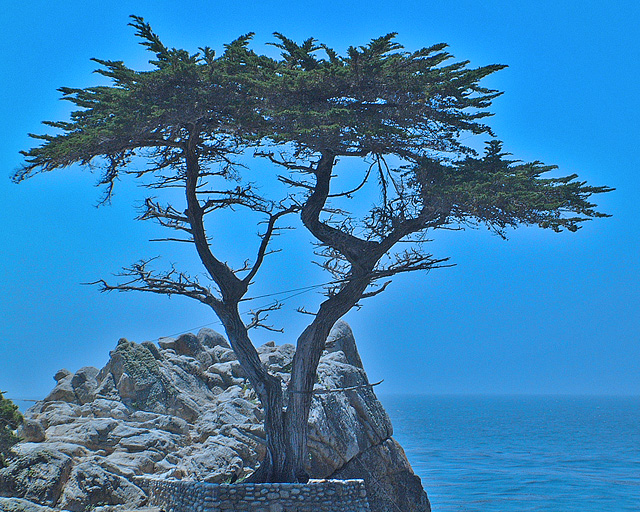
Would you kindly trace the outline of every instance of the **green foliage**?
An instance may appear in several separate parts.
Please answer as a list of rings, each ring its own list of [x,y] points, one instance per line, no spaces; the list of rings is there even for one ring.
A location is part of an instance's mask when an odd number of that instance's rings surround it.
[[[22,422],[22,415],[19,413],[18,408],[11,400],[4,398],[3,393],[0,391],[0,467],[5,466],[5,458],[9,451],[10,447],[17,443],[19,439],[14,432]]]
[[[520,224],[537,225],[558,232],[564,229],[576,232],[579,223],[590,218],[608,216],[595,210],[595,205],[587,200],[590,195],[611,190],[607,187],[588,187],[585,182],[574,181],[577,175],[555,178],[540,178],[543,174],[553,170],[557,166],[546,166],[537,161],[525,163],[507,159],[500,141],[493,140],[487,143],[484,155],[480,158],[470,156],[459,162],[445,163],[429,158],[419,159],[408,172],[424,203],[434,205],[448,213],[451,219],[461,223],[474,219],[485,223],[497,233],[504,236],[505,227],[516,227]]]
[[[276,147],[280,151],[292,151],[292,159],[307,161],[315,155],[356,156],[374,161],[382,199],[360,223],[336,219],[336,223],[372,241],[382,238],[410,213],[432,211],[423,227],[438,225],[485,223],[502,235],[505,227],[534,223],[544,228],[577,230],[579,222],[601,215],[587,199],[590,195],[611,190],[606,187],[590,187],[572,177],[541,179],[543,174],[555,168],[538,162],[522,163],[506,159],[499,141],[490,141],[483,157],[464,143],[464,135],[493,135],[491,129],[480,121],[491,114],[487,109],[500,92],[480,86],[480,80],[505,66],[497,65],[470,68],[467,61],[450,63],[452,57],[442,43],[410,52],[404,50],[394,32],[372,40],[368,45],[349,48],[344,56],[311,38],[299,44],[277,32],[274,46],[282,50],[281,60],[257,54],[249,48],[252,32],[226,45],[220,57],[207,46],[197,53],[166,47],[143,19],[134,15],[131,22],[142,45],[155,54],[151,71],[134,71],[120,61],[93,59],[102,66],[97,72],[110,79],[111,85],[82,89],[61,87],[63,98],[78,107],[68,122],[46,122],[61,133],[53,135],[31,135],[44,143],[25,152],[25,165],[13,175],[16,183],[32,175],[75,164],[104,168],[100,183],[106,186],[107,201],[118,174],[126,171],[140,177],[150,172],[154,186],[170,186],[184,179],[183,159],[188,145],[195,141],[199,162],[208,175],[234,179],[234,157],[253,147],[273,155],[263,148]],[[149,168],[129,170],[131,159],[137,155],[147,157]],[[306,193],[303,182],[282,178],[287,183]],[[391,169],[386,162],[389,157],[399,159],[403,164]]]

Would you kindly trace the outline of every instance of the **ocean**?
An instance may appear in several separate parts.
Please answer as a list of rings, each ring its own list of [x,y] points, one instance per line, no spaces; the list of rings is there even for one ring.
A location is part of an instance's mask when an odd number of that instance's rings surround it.
[[[421,478],[435,512],[525,512],[529,511],[578,512],[603,512],[640,511],[640,397],[494,396],[383,396],[381,398],[394,424],[394,436],[404,448],[414,470]]]

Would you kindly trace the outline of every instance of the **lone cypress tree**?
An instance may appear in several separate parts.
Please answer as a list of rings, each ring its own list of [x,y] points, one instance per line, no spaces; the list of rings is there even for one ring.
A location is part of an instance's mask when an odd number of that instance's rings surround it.
[[[11,447],[19,441],[19,439],[14,432],[18,427],[22,421],[22,415],[19,413],[18,408],[11,400],[4,398],[3,393],[0,391],[0,467],[4,467],[6,463],[6,457]]]
[[[32,135],[43,143],[25,152],[25,165],[13,175],[16,183],[37,174],[77,164],[94,169],[102,165],[101,181],[109,201],[116,178],[129,173],[156,190],[179,187],[184,191],[184,204],[164,204],[154,197],[146,198],[138,219],[155,221],[179,234],[166,239],[193,243],[211,285],[174,268],[164,271],[152,269],[148,260],[124,268],[124,283],[99,282],[102,290],[137,291],[188,296],[209,306],[222,322],[232,347],[264,406],[268,451],[253,480],[270,481],[305,480],[307,425],[317,367],[328,333],[336,321],[361,301],[384,291],[393,275],[447,266],[447,257],[435,257],[426,250],[427,232],[483,224],[502,237],[510,226],[533,225],[558,231],[576,231],[582,221],[603,216],[588,198],[611,189],[589,186],[574,175],[558,178],[542,176],[556,167],[510,160],[483,119],[491,115],[487,109],[500,92],[480,86],[481,79],[503,68],[500,64],[471,69],[468,62],[453,62],[443,43],[409,53],[389,34],[340,54],[311,38],[299,44],[276,32],[274,45],[283,51],[277,60],[250,50],[251,33],[228,44],[220,57],[208,46],[195,53],[166,47],[143,19],[134,16],[131,23],[144,46],[155,54],[152,71],[134,71],[120,61],[96,60],[109,85],[81,89],[61,88],[63,98],[78,107],[69,120],[44,123],[60,131],[52,135]],[[253,312],[245,321],[237,308],[257,276],[284,218],[296,214],[317,241],[317,257],[332,279],[325,291],[326,297],[298,339],[288,388],[262,364],[248,334],[251,328],[266,327],[265,316],[278,305]],[[263,216],[263,229],[253,254],[241,268],[233,268],[216,256],[204,222],[221,211],[243,208]],[[253,184],[259,174],[246,161],[251,156],[273,163],[273,177],[290,188],[283,197],[269,197]],[[484,154],[479,155],[467,141],[471,135],[489,137]],[[347,175],[357,184],[342,190],[335,179]],[[144,157],[149,165],[141,169],[130,165],[134,157]]]

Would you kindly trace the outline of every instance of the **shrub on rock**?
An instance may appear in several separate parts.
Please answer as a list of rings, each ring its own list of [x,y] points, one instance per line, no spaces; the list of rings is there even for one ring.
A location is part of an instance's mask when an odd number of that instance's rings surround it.
[[[4,398],[3,393],[0,391],[0,468],[5,466],[5,459],[11,446],[17,443],[19,439],[14,432],[22,422],[22,415],[18,412],[18,408],[11,400]]]

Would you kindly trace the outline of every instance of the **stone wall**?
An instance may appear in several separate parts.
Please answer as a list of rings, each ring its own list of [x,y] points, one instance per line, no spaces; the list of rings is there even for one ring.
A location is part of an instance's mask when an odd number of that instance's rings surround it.
[[[221,512],[225,511],[242,512],[370,512],[363,480],[311,480],[306,484],[285,483],[265,484],[216,484],[192,481],[155,479],[142,477],[136,479],[136,483],[148,493],[151,504],[162,507],[166,512]]]

